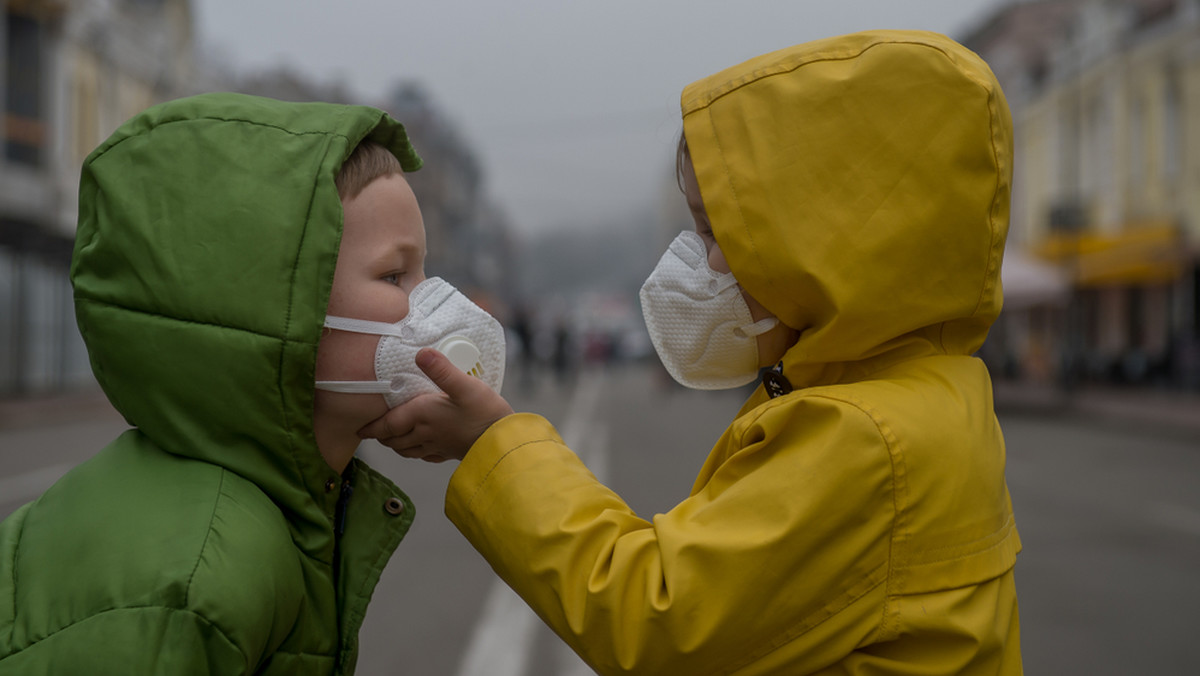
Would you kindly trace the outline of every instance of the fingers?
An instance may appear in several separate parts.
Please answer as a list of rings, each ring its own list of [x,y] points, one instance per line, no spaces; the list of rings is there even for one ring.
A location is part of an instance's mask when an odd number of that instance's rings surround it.
[[[398,448],[391,443],[388,443],[394,440],[380,440],[380,443],[393,448],[397,454],[405,458],[421,460],[427,462],[437,464],[444,462],[448,459],[435,451],[429,450],[422,446],[415,446]]]
[[[386,440],[395,439],[409,433],[412,429],[411,423],[405,423],[406,415],[406,409],[399,407],[388,410],[385,414],[358,430],[358,436],[363,439],[371,439]]]
[[[435,463],[443,462],[449,458],[442,454],[438,444],[434,443],[436,434],[426,420],[429,416],[429,407],[438,399],[446,399],[441,395],[426,395],[416,397],[405,404],[391,409],[382,416],[358,430],[358,436],[363,439],[373,439],[390,448],[403,457]]]
[[[454,400],[461,400],[468,397],[480,387],[487,387],[485,383],[458,368],[443,354],[432,348],[424,348],[418,352],[415,358],[415,363],[430,379],[433,383]]]
[[[512,406],[483,381],[460,370],[438,351],[427,348],[417,353],[416,364],[443,393],[422,394],[390,410],[358,431],[359,437],[376,439],[402,456],[436,463],[451,459],[461,460],[475,442],[494,422],[513,413]]]
[[[415,433],[418,423],[425,414],[424,410],[429,399],[436,395],[422,394],[397,407],[391,408],[383,415],[359,429],[357,433],[360,438],[397,441]]]

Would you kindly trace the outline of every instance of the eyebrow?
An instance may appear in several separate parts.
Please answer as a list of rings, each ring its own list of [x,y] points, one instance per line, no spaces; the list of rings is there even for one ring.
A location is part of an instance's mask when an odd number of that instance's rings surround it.
[[[384,261],[396,257],[406,257],[418,253],[420,248],[416,242],[405,240],[380,248],[374,258],[377,261]]]

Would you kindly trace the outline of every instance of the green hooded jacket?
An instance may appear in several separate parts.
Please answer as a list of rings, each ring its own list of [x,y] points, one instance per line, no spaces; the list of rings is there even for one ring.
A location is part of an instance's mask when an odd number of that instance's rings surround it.
[[[314,363],[336,262],[343,215],[334,180],[345,159],[364,138],[383,143],[409,171],[421,166],[402,126],[379,110],[358,106],[286,103],[237,94],[210,94],[158,105],[128,121],[88,157],[82,171],[78,231],[71,271],[78,323],[101,387],[132,428],[0,524],[0,674],[340,674],[353,672],[357,657],[357,634],[379,575],[413,520],[413,504],[390,481],[355,459],[341,477],[326,464],[315,443],[312,423]]]

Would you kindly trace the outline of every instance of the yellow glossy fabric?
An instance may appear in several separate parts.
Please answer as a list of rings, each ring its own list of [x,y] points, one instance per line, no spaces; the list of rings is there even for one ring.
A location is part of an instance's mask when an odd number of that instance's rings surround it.
[[[1002,94],[985,63],[945,37],[926,33],[878,32],[839,37],[765,55],[688,86],[682,97],[685,130],[704,201],[718,242],[742,286],[801,335],[782,363],[795,392],[770,400],[760,386],[738,414],[702,466],[690,497],[666,514],[643,520],[591,475],[543,418],[527,413],[496,423],[474,446],[450,481],[446,513],[503,578],[601,674],[1021,674],[1014,566],[1020,547],[1004,477],[1004,441],[993,411],[989,374],[972,355],[1001,307],[999,272],[1006,232],[1011,174],[1011,124]]]

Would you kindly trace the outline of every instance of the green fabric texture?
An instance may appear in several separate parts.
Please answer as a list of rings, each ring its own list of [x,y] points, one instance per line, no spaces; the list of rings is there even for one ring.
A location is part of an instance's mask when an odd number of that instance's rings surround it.
[[[77,317],[97,380],[132,428],[0,526],[0,673],[352,673],[357,654],[357,633],[379,574],[413,520],[412,502],[389,481],[356,459],[344,475],[352,484],[340,538],[334,526],[343,479],[328,467],[317,449],[312,427],[314,363],[341,237],[342,207],[333,182],[343,162],[362,139],[380,141],[412,172],[422,164],[400,123],[373,107],[284,102],[237,94],[207,94],[158,105],[128,121],[86,159],[81,176],[79,225],[71,270]],[[395,516],[384,507],[398,497],[406,508]]]

